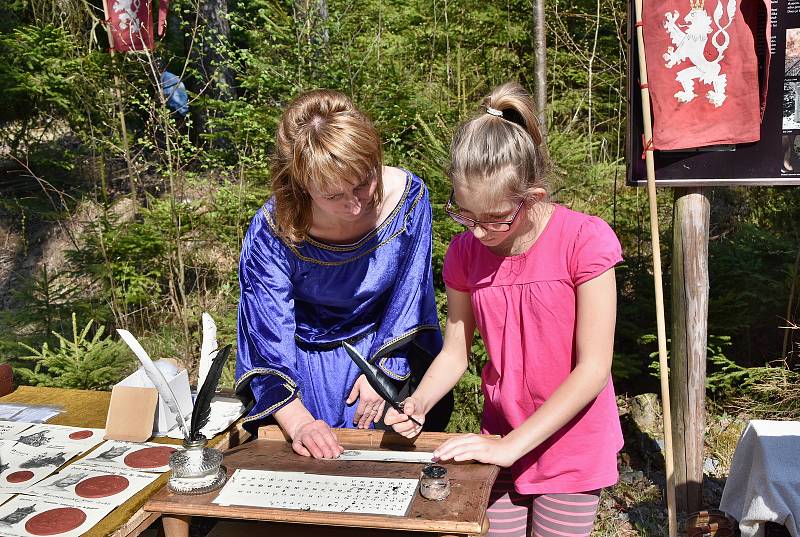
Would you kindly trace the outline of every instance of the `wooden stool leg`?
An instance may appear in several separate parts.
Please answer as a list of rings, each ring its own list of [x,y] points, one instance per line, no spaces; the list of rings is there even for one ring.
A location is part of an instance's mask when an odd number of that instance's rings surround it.
[[[162,517],[162,521],[165,537],[188,537],[189,533],[189,525],[191,518],[190,516],[164,514]]]

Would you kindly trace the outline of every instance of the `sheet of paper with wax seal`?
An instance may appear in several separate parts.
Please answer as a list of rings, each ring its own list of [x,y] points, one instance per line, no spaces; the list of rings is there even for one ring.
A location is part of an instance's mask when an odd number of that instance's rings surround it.
[[[46,499],[30,496],[17,496],[0,506],[0,534],[4,537],[36,537],[45,535],[63,537],[79,537],[88,531],[107,515],[113,508],[108,506],[97,506],[75,501]]]
[[[52,500],[63,499],[84,502],[91,505],[99,504],[114,507],[120,505],[159,477],[157,473],[128,470],[121,468],[105,468],[88,466],[80,464],[71,464],[58,473],[47,478],[22,493]]]
[[[20,445],[8,440],[0,442],[0,494],[11,494],[20,492],[24,490],[53,473],[71,459],[80,453],[80,449],[58,448],[45,448]],[[4,535],[1,530],[0,535]]]
[[[176,446],[152,443],[140,443],[117,441],[106,441],[86,457],[79,462],[84,465],[107,468],[121,468],[151,472],[161,473],[170,469],[168,463],[171,454],[176,450]]]
[[[343,451],[339,457],[335,459],[321,459],[325,460],[371,461],[384,462],[426,463],[427,464],[432,462],[433,452],[419,452],[399,451],[377,450],[355,450],[351,449]]]
[[[73,427],[60,425],[42,424],[32,424],[30,428],[17,435],[14,439],[17,443],[34,447],[65,448],[78,449],[82,453],[86,452],[103,441],[104,429]]]
[[[405,516],[416,491],[418,480],[321,475],[298,472],[283,472],[237,469],[213,502],[222,505],[239,505],[308,511],[341,512]]]

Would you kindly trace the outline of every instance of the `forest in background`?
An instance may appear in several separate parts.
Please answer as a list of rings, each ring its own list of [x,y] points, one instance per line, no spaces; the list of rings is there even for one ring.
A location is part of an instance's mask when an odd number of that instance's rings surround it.
[[[192,371],[199,355],[201,312],[208,311],[218,323],[220,343],[235,343],[238,251],[250,218],[269,196],[268,164],[276,123],[284,106],[300,91],[321,87],[340,89],[371,115],[383,137],[386,163],[407,168],[426,180],[434,208],[434,267],[442,320],[445,307],[440,265],[451,236],[461,229],[443,213],[450,186],[444,176],[449,140],[456,125],[494,85],[513,79],[534,90],[533,10],[530,1],[414,0],[387,3],[373,0],[173,0],[166,35],[149,54],[109,55],[100,0],[11,0],[0,5],[0,317],[0,360],[12,363],[20,383],[105,390],[135,367],[129,354],[111,334],[114,328],[129,328],[155,357],[177,357]],[[617,268],[619,301],[613,377],[620,392],[658,391],[653,367],[655,319],[646,192],[625,185],[626,49],[627,4],[619,0],[547,0],[547,127],[553,199],[572,208],[601,216],[613,226],[623,245],[625,262]],[[798,417],[796,334],[800,195],[795,187],[710,189],[711,206],[708,396],[721,409],[761,411],[777,404],[786,417]],[[451,430],[476,430],[480,406],[479,371],[486,354],[477,340],[468,372],[459,386]],[[181,77],[190,92],[189,115],[182,117],[167,106],[157,80],[163,67]],[[666,285],[670,284],[672,190],[658,192]]]

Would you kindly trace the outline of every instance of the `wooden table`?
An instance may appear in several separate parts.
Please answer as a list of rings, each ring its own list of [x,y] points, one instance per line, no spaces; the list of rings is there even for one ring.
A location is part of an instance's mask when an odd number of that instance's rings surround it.
[[[369,535],[388,533],[374,530],[391,530],[396,537],[398,531],[468,536],[485,534],[489,527],[486,513],[490,492],[498,471],[497,466],[471,463],[446,464],[451,483],[451,495],[441,502],[427,500],[416,494],[405,517],[379,515],[306,511],[240,506],[223,506],[212,503],[218,492],[195,496],[177,495],[163,488],[145,504],[145,510],[162,514],[166,537],[187,537],[190,516],[196,516],[265,521],[272,523],[270,535],[298,535],[296,524],[313,525],[307,532],[317,535],[342,534],[341,527],[358,528],[363,535],[370,529]],[[284,471],[301,471],[318,474],[399,478],[418,478],[423,464],[361,461],[342,461],[316,460],[295,454],[286,438],[276,425],[260,428],[257,440],[226,452],[223,464],[227,467],[229,477],[237,468]],[[395,433],[371,430],[334,429],[339,441],[347,449],[394,449],[430,451],[454,435],[445,433],[423,433],[412,441]]]
[[[63,408],[64,412],[50,419],[47,423],[53,424],[97,428],[104,428],[111,394],[107,392],[24,386],[20,386],[14,392],[0,398],[0,403],[16,403],[49,405]],[[145,511],[143,507],[146,501],[164,485],[169,477],[167,472],[110,513],[82,537],[136,537],[158,519],[159,514]],[[209,441],[209,446],[225,449],[238,445],[250,436],[237,424],[227,431],[216,436]],[[164,438],[155,438],[152,442],[177,445],[179,440]]]

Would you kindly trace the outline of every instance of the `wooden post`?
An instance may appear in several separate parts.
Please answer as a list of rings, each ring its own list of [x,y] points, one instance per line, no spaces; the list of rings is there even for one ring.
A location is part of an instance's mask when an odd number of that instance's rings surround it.
[[[191,518],[192,517],[183,515],[163,514],[162,519],[163,529],[165,537],[188,537]]]
[[[705,396],[708,298],[709,294],[708,255],[710,204],[703,188],[676,188],[675,193],[674,210],[672,282],[672,350],[670,377],[670,391],[672,400],[674,460],[677,511],[687,513],[700,510],[702,502],[703,452],[705,425]]]

